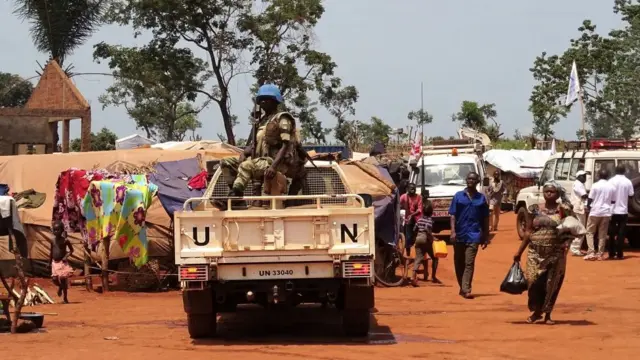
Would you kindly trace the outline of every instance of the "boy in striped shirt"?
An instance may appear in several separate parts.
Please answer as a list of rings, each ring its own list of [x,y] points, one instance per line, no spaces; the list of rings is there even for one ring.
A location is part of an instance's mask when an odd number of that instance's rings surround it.
[[[426,200],[423,206],[422,216],[418,219],[414,229],[417,234],[415,242],[415,247],[416,255],[414,263],[414,270],[412,280],[412,284],[414,287],[418,287],[417,278],[417,271],[420,265],[424,260],[425,254],[428,254],[432,261],[432,283],[441,284],[441,281],[436,276],[439,259],[434,256],[433,247],[433,242],[434,238],[432,233],[433,223],[432,217],[433,213],[433,207],[431,201]],[[424,276],[424,280],[428,280],[428,271],[425,265]]]

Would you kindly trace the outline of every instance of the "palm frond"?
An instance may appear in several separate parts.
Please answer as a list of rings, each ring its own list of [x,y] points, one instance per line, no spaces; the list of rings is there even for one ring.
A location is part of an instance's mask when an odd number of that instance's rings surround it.
[[[62,65],[66,57],[72,54],[74,50],[85,43],[101,24],[102,15],[106,0],[16,0],[14,12],[19,18],[30,23],[30,31],[34,44],[39,51],[47,53]]]

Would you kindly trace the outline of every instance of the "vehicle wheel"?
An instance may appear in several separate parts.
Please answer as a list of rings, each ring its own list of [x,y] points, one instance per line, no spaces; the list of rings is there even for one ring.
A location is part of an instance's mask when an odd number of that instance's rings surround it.
[[[627,228],[627,238],[629,245],[632,249],[636,249],[640,248],[640,228],[636,227],[632,227],[634,228]]]
[[[527,210],[525,206],[521,206],[517,213],[517,221],[516,219],[517,225],[516,223],[518,235],[522,241],[523,237],[524,238],[526,230],[528,218],[528,215]]]
[[[187,320],[188,330],[191,338],[195,339],[215,337],[217,328],[216,319],[216,314],[187,314]]]
[[[370,319],[371,317],[369,309],[352,309],[343,311],[343,328],[345,335],[355,337],[364,337],[368,335],[370,324]]]

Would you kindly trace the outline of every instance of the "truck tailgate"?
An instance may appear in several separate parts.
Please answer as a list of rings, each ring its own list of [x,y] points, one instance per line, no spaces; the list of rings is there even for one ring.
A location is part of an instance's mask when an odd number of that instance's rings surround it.
[[[283,256],[273,261],[287,261],[283,258],[293,259],[301,255],[318,257],[319,260],[329,255],[374,253],[375,242],[373,208],[357,207],[336,208],[288,209],[214,211],[190,211],[176,212],[174,218],[176,263],[190,263],[189,258],[198,259],[224,256],[224,261],[233,262],[232,257],[243,258],[259,256],[272,256],[277,254]]]

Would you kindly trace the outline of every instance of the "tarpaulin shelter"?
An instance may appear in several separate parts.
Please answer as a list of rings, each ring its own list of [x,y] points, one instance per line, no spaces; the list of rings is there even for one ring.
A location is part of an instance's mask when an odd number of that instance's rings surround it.
[[[116,150],[127,149],[134,149],[152,145],[156,143],[155,142],[141,135],[137,134],[133,134],[126,137],[121,138],[116,140],[115,144]]]
[[[29,252],[28,258],[34,266],[48,262],[50,250],[50,244],[53,237],[50,230],[56,181],[61,172],[73,167],[85,169],[117,167],[123,164],[131,166],[146,166],[152,163],[185,159],[199,157],[202,169],[207,160],[219,159],[206,151],[188,150],[165,151],[158,149],[136,149],[96,152],[38,155],[29,155],[0,157],[0,183],[8,184],[14,193],[30,189],[47,194],[44,204],[36,209],[19,209],[20,217],[24,226]],[[163,256],[171,254],[170,219],[156,196],[148,210],[146,222],[149,242],[149,256]],[[79,233],[70,233],[69,238],[75,247],[74,255],[70,260],[75,263],[81,263],[83,259],[82,239]],[[7,266],[7,261],[13,261],[13,255],[7,250],[7,237],[0,237],[0,266]],[[110,259],[121,259],[128,258],[122,251],[117,244],[113,243],[110,250]],[[229,150],[227,154],[234,155]]]
[[[196,197],[200,197],[204,194],[204,189],[196,190],[189,189],[187,185],[190,176],[193,176],[200,171],[200,165],[195,157],[188,159],[164,162],[159,162],[155,167],[156,171],[150,175],[150,181],[159,187],[158,197],[165,210],[171,217],[176,210],[181,210],[185,201],[189,198]]]

